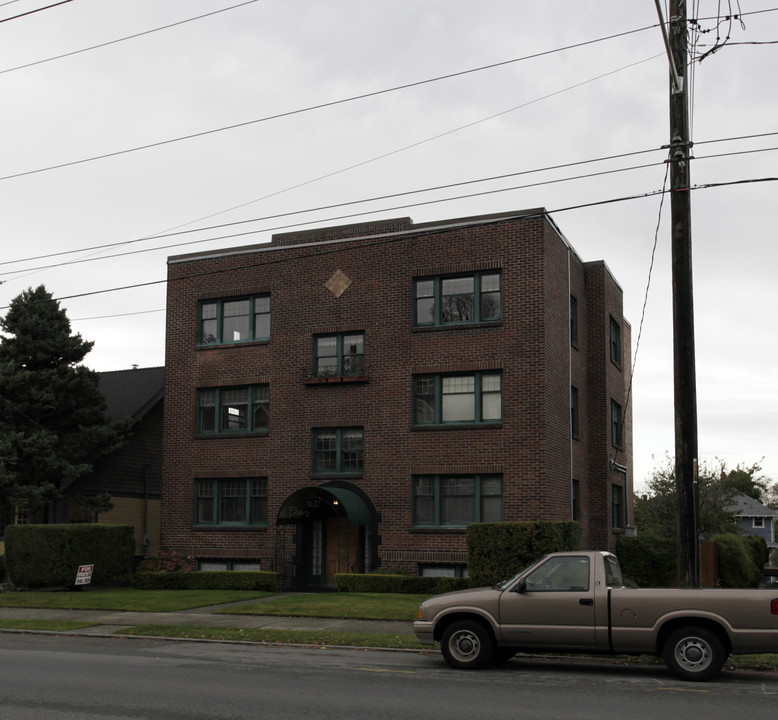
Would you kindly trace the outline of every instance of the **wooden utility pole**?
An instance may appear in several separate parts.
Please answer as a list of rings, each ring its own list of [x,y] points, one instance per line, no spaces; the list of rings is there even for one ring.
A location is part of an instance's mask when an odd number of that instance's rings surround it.
[[[678,582],[680,587],[699,587],[701,574],[698,529],[697,461],[698,445],[694,327],[690,184],[691,142],[689,124],[689,103],[687,43],[688,34],[686,0],[671,0],[667,41],[671,68],[670,109],[670,159],[671,199],[674,366],[675,438],[675,475],[678,504]]]

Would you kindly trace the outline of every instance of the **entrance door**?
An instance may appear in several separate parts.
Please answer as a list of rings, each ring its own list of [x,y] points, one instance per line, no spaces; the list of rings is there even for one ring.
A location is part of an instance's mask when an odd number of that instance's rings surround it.
[[[358,572],[359,544],[359,528],[342,518],[334,517],[326,517],[325,555],[325,585],[335,585],[334,574],[339,573],[347,573]]]

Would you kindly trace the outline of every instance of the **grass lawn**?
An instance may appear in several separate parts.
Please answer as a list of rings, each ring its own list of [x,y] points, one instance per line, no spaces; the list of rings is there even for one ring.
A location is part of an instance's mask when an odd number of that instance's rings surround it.
[[[34,630],[62,632],[74,631],[95,626],[95,623],[74,621],[69,621],[38,619],[0,619],[0,629]]]
[[[150,624],[123,629],[114,633],[121,635],[133,635],[169,638],[218,640],[323,646],[343,646],[391,649],[423,649],[414,635],[404,635],[369,633],[353,633],[345,632],[251,629],[193,626],[171,626]]]
[[[215,610],[220,614],[236,614],[323,617],[349,619],[387,620],[407,621],[411,622],[417,618],[417,607],[428,595],[376,593],[299,593],[269,598],[256,603],[250,603]]]
[[[142,590],[131,588],[96,588],[82,591],[66,592],[10,592],[0,593],[0,607],[113,610],[119,611],[168,612],[253,599],[268,596],[273,593],[231,590],[177,590],[173,591],[159,590]]]

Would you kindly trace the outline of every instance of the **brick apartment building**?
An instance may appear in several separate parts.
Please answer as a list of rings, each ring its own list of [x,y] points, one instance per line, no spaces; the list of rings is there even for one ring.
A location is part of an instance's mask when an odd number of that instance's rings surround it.
[[[612,549],[631,518],[631,425],[626,398],[630,369],[630,327],[622,315],[622,291],[603,261],[583,263],[543,209],[416,224],[407,218],[273,235],[271,243],[169,257],[163,491],[162,546],[194,556],[200,569],[273,569],[281,572],[287,587],[306,588],[330,585],[335,572],[368,572],[379,567],[425,574],[460,574],[466,567],[465,525],[478,521],[579,520],[585,547]]]

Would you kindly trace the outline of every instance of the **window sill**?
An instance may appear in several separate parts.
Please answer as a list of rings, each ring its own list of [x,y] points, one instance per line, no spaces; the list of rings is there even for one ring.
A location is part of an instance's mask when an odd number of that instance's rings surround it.
[[[334,376],[330,377],[310,377],[304,378],[303,383],[306,385],[343,384],[352,383],[367,383],[369,380],[368,376]]]
[[[260,431],[232,432],[208,433],[196,433],[194,437],[199,440],[206,439],[217,439],[240,438],[261,438],[269,436],[269,430],[262,430]]]
[[[474,329],[496,327],[502,326],[502,320],[490,320],[490,321],[466,323],[453,323],[438,325],[421,325],[412,327],[412,332],[456,331],[466,329]]]
[[[466,531],[466,525],[440,525],[438,526],[412,526],[410,531],[411,533],[426,534],[435,533],[464,534]]]
[[[263,338],[261,339],[240,341],[202,344],[198,344],[196,347],[197,350],[205,350],[220,349],[240,347],[262,345],[269,345],[270,341],[270,338]]]
[[[224,524],[213,525],[203,524],[196,524],[191,527],[194,532],[210,531],[219,532],[266,532],[268,528],[267,524],[253,524],[255,525],[241,524],[230,525]]]
[[[472,430],[497,429],[502,429],[504,423],[500,422],[492,422],[488,423],[470,423],[422,424],[415,424],[411,426],[411,431],[433,431]]]

